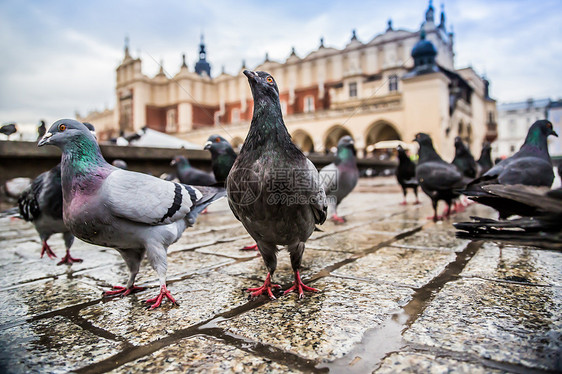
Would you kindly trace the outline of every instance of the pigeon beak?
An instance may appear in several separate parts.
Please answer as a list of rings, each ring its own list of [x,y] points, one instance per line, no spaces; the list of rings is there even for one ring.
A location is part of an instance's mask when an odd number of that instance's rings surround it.
[[[553,129],[551,134],[557,137],[558,137],[558,135]]]
[[[255,80],[255,79],[257,75],[255,72],[248,70],[244,70],[243,74],[250,80]]]
[[[50,139],[51,138],[53,134],[49,132],[47,132],[41,139],[38,143],[37,146],[40,147],[44,145],[49,143]]]
[[[173,159],[170,163],[170,166],[175,166],[176,165],[176,161],[174,160]]]
[[[205,150],[209,150],[211,147],[212,142],[211,141],[207,141],[205,144],[203,149]]]

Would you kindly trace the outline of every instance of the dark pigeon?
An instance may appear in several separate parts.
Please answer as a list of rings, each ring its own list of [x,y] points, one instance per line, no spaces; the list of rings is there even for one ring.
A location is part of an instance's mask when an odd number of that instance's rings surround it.
[[[211,152],[212,162],[212,169],[216,180],[218,184],[224,184],[226,181],[229,173],[237,157],[236,153],[228,141],[220,135],[211,135],[203,148]]]
[[[38,147],[48,144],[58,146],[62,151],[61,171],[63,200],[63,218],[65,224],[75,236],[89,243],[117,249],[125,261],[130,271],[129,281],[125,287],[114,287],[114,291],[106,291],[106,295],[126,295],[143,289],[134,285],[141,261],[146,254],[160,281],[160,292],[156,297],[147,301],[153,309],[159,306],[165,296],[175,305],[176,302],[166,287],[167,251],[168,246],[177,241],[187,227],[193,225],[198,214],[213,201],[225,195],[224,189],[209,187],[195,187],[166,181],[145,174],[119,169],[107,163],[101,153],[95,138],[82,123],[69,119],[63,119],[54,123],[39,143]]]
[[[325,192],[328,204],[328,213],[332,215],[332,220],[336,223],[343,223],[346,221],[337,214],[337,207],[346,196],[353,190],[357,183],[359,178],[359,171],[357,167],[356,152],[353,140],[351,136],[343,136],[338,143],[336,157],[336,161],[322,168],[320,172],[320,179]]]
[[[46,123],[44,120],[40,120],[40,125],[39,125],[37,130],[38,134],[37,141],[39,141],[44,135],[46,131]]]
[[[292,141],[283,120],[279,98],[279,90],[272,76],[265,72],[256,72],[245,70],[244,73],[248,79],[254,100],[254,111],[249,131],[240,153],[227,179],[227,189],[230,207],[234,214],[242,223],[250,235],[256,240],[259,251],[268,270],[268,274],[262,287],[248,289],[252,298],[263,294],[274,300],[272,289],[281,287],[270,282],[277,266],[278,245],[287,246],[291,259],[291,263],[295,278],[294,284],[284,294],[294,291],[298,292],[299,298],[303,296],[303,291],[318,291],[302,283],[299,271],[306,241],[314,231],[316,224],[321,224],[326,220],[327,208],[325,193],[320,183],[318,171]]]
[[[419,184],[415,176],[415,172],[416,166],[414,162],[412,162],[410,158],[407,154],[403,147],[399,145],[397,148],[399,163],[396,169],[395,174],[399,184],[400,184],[403,191],[404,199],[401,205],[407,205],[407,201],[406,199],[407,193],[407,189],[409,188],[413,190],[416,198],[415,204],[420,204],[418,197],[418,188]]]
[[[487,141],[483,143],[483,144],[480,157],[477,161],[477,171],[478,169],[477,175],[478,177],[483,175],[484,174],[493,167],[493,164],[491,156],[491,144]]]
[[[461,138],[457,136],[454,141],[455,149],[455,156],[452,162],[452,164],[456,166],[463,175],[469,178],[475,178],[477,173],[477,164],[469,149],[464,143]]]
[[[431,138],[426,133],[418,133],[414,140],[420,144],[418,164],[416,168],[416,178],[423,191],[429,196],[432,201],[434,212],[433,220],[436,221],[440,218],[437,213],[438,201],[441,200],[445,201],[448,207],[444,215],[448,216],[451,212],[451,205],[454,199],[458,198],[460,195],[457,191],[465,186],[468,181],[458,169],[453,165],[446,162],[438,155],[433,146]]]
[[[176,172],[177,176],[181,183],[193,185],[204,186],[211,186],[217,184],[215,177],[212,175],[199,169],[192,167],[188,160],[183,156],[177,156],[171,161],[170,165],[176,167]]]
[[[550,188],[554,179],[554,174],[552,162],[548,152],[547,137],[550,135],[558,136],[552,127],[552,123],[547,120],[538,120],[530,128],[524,143],[518,152],[497,164],[480,177],[472,181],[462,193],[475,201],[492,207],[498,210],[500,214],[500,218],[506,218],[513,214],[508,209],[504,209],[496,204],[497,200],[496,196],[480,188],[485,185],[496,184],[503,184],[508,185],[519,184],[531,186],[544,186]]]
[[[13,123],[9,123],[11,124],[7,124],[0,127],[0,133],[5,134],[9,140],[9,136],[17,132],[17,128],[15,124]]]
[[[60,163],[53,168],[39,175],[26,190],[24,190],[18,199],[19,214],[25,220],[33,223],[41,239],[42,244],[41,259],[46,253],[49,258],[55,258],[56,254],[52,250],[47,242],[51,235],[58,233],[62,233],[65,242],[66,254],[57,265],[70,264],[77,262],[82,262],[82,259],[75,258],[70,255],[70,249],[74,241],[74,237],[63,221],[63,201],[61,179],[61,165]],[[95,129],[91,124],[85,123],[88,130],[95,136]]]
[[[497,220],[478,217],[471,217],[474,221],[453,223],[458,230],[457,236],[472,239],[482,239],[505,240],[553,249],[562,249],[562,187],[551,191],[546,187],[541,187],[521,185],[510,185],[494,184],[481,187],[488,193],[496,196],[497,204],[507,207],[519,217],[513,219]]]
[[[18,200],[19,212],[21,217],[28,222],[32,222],[40,237],[42,243],[41,258],[46,254],[50,258],[55,258],[56,254],[51,249],[47,242],[51,235],[58,233],[62,233],[64,238],[66,250],[66,256],[57,264],[60,265],[64,263],[71,264],[75,262],[82,262],[81,259],[73,258],[70,254],[70,249],[74,241],[74,237],[63,221],[63,203],[61,183],[61,166],[60,163],[52,169],[39,175],[25,191],[21,195]]]

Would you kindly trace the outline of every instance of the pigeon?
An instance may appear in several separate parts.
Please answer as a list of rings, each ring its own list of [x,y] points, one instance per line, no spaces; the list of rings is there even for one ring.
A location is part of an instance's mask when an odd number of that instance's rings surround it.
[[[469,178],[475,178],[477,173],[477,165],[475,160],[470,151],[459,136],[457,136],[454,141],[455,149],[455,156],[452,162],[452,164],[456,166],[463,175]]]
[[[518,152],[497,164],[481,176],[470,182],[465,189],[460,191],[471,199],[478,202],[492,207],[499,211],[500,215],[500,219],[508,218],[512,214],[509,209],[502,209],[497,204],[497,197],[480,188],[485,185],[496,184],[505,184],[509,185],[518,184],[533,186],[540,186],[551,187],[554,179],[554,174],[552,162],[548,152],[547,137],[550,135],[558,136],[554,130],[550,121],[546,120],[538,120],[530,127],[524,143]]]
[[[81,259],[72,257],[70,253],[70,249],[74,241],[74,236],[64,223],[63,218],[63,197],[61,181],[61,164],[59,163],[53,168],[41,174],[32,181],[31,185],[22,192],[18,199],[19,214],[25,221],[32,222],[41,239],[42,245],[40,257],[42,258],[45,254],[50,258],[55,258],[57,257],[50,247],[47,242],[51,235],[58,233],[62,233],[65,242],[66,254],[57,265],[70,264],[84,261]],[[95,129],[90,123],[84,123],[88,130],[95,136]]]
[[[328,213],[332,214],[331,219],[336,223],[340,224],[346,222],[343,218],[337,215],[337,207],[341,202],[354,188],[358,182],[359,174],[356,157],[356,150],[354,146],[354,142],[351,136],[348,135],[341,138],[338,143],[336,157],[336,161],[326,166],[320,170],[320,177],[326,196],[328,203]]]
[[[157,296],[147,301],[152,309],[159,307],[164,297],[177,304],[166,286],[167,247],[179,239],[186,228],[193,225],[198,214],[212,202],[225,195],[224,188],[206,187],[197,187],[165,181],[155,177],[140,173],[119,169],[106,162],[94,137],[81,122],[69,118],[55,121],[37,146],[52,145],[59,147],[62,151],[61,169],[64,223],[75,236],[89,243],[117,249],[127,264],[130,274],[126,287],[115,286],[111,291],[105,291],[105,296],[118,295],[124,296],[143,289],[134,285],[141,261],[145,254],[158,276],[161,290]]]
[[[211,186],[216,184],[215,178],[213,175],[196,168],[192,167],[188,160],[183,156],[177,156],[171,161],[170,165],[176,167],[177,176],[181,183],[194,185],[207,186]]]
[[[562,187],[551,191],[546,187],[541,187],[522,185],[510,185],[494,184],[480,187],[490,194],[496,196],[498,206],[508,207],[513,213],[520,216],[514,219],[496,220],[472,216],[473,222],[459,222],[454,224],[458,231],[456,236],[474,239],[497,239],[514,241],[556,249],[562,249]]]
[[[124,160],[120,159],[115,159],[111,164],[116,167],[124,170],[128,170],[128,166],[126,162]]]
[[[11,124],[2,125],[4,126],[0,127],[0,133],[5,134],[9,140],[9,136],[17,132],[17,129],[15,124],[13,123],[9,123]]]
[[[451,212],[451,205],[452,201],[460,196],[457,190],[463,188],[469,180],[465,178],[461,172],[455,166],[444,161],[437,153],[434,148],[430,136],[424,133],[418,133],[414,140],[420,144],[418,164],[416,168],[416,178],[423,191],[430,197],[434,211],[433,221],[440,219],[437,213],[438,200],[442,200],[446,202],[448,207],[444,214],[448,217]]]
[[[203,148],[211,152],[212,162],[212,169],[217,183],[224,184],[231,169],[237,157],[236,153],[228,141],[220,135],[211,135]]]
[[[278,245],[287,246],[295,279],[293,285],[283,293],[286,294],[295,291],[301,299],[306,291],[315,292],[319,290],[307,286],[302,282],[299,271],[306,242],[315,229],[315,225],[324,223],[327,216],[327,206],[325,193],[320,183],[318,171],[311,161],[306,157],[292,141],[283,120],[277,84],[272,76],[266,72],[244,70],[244,74],[248,79],[254,101],[253,117],[247,137],[227,179],[227,190],[229,206],[237,219],[241,221],[243,225],[256,242],[260,253],[268,270],[263,286],[249,289],[251,299],[263,295],[275,300],[272,289],[281,288],[271,281],[277,265]]]
[[[486,141],[483,144],[480,157],[477,161],[477,171],[478,169],[477,175],[478,177],[484,174],[493,167],[493,164],[491,156],[491,147],[490,143]]]
[[[46,123],[44,120],[40,120],[40,124],[37,129],[38,134],[37,141],[39,141],[44,135],[46,131]]]
[[[413,189],[416,199],[415,204],[420,204],[418,197],[418,187],[419,185],[416,179],[415,174],[416,165],[411,160],[402,146],[398,145],[397,150],[398,154],[399,164],[395,172],[396,177],[403,191],[404,199],[401,205],[407,205],[406,194],[407,196],[407,189],[409,188]]]

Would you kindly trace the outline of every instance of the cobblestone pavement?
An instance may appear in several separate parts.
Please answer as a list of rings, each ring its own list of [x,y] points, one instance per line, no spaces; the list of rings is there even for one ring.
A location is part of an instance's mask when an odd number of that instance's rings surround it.
[[[0,315],[0,372],[77,372],[81,373],[182,372],[306,372],[369,373],[428,372],[434,373],[545,372],[562,370],[562,253],[488,242],[472,242],[455,238],[452,220],[466,220],[470,215],[495,216],[492,210],[474,204],[444,223],[432,223],[425,218],[433,213],[426,197],[421,206],[399,206],[402,197],[393,178],[362,180],[356,191],[343,202],[339,211],[348,221],[342,225],[327,223],[307,241],[302,273],[306,283],[323,291],[297,299],[296,294],[279,297],[275,302],[263,299],[248,301],[244,288],[260,286],[267,273],[260,257],[253,251],[239,251],[242,246],[253,243],[223,201],[217,203],[169,249],[168,287],[181,305],[176,308],[166,301],[158,310],[148,311],[143,302],[159,290],[156,274],[144,261],[137,282],[149,289],[125,298],[102,299],[102,291],[126,282],[128,272],[117,251],[75,241],[72,253],[85,261],[71,266],[56,266],[57,261],[39,257],[40,241],[32,226],[22,220],[0,219],[1,296]],[[287,251],[281,251],[275,281],[287,289],[293,280]],[[59,257],[65,253],[61,235],[54,236],[49,243]]]

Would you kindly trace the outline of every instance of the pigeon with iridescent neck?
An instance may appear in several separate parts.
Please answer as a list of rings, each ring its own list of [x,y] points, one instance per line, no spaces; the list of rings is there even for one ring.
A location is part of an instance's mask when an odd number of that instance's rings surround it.
[[[106,295],[126,295],[144,289],[133,285],[141,263],[145,254],[158,276],[160,284],[160,292],[156,297],[147,301],[152,309],[161,305],[163,298],[168,298],[172,303],[177,304],[166,286],[167,247],[179,239],[186,228],[193,225],[198,214],[210,203],[225,195],[224,189],[209,187],[197,187],[165,181],[145,174],[119,169],[106,162],[94,137],[82,123],[68,118],[55,122],[41,140],[37,146],[50,144],[59,147],[62,151],[61,169],[64,223],[75,236],[91,244],[110,247],[117,249],[127,264],[130,274],[126,287],[116,287],[111,291],[106,291]]]
[[[192,166],[187,158],[183,156],[177,156],[171,161],[170,165],[176,167],[176,172],[177,176],[181,183],[193,185],[205,186],[209,186],[217,184],[215,177],[213,175]]]
[[[42,244],[41,255],[41,259],[45,254],[50,258],[55,258],[57,257],[50,247],[47,242],[51,235],[62,232],[66,249],[66,254],[57,265],[70,264],[77,262],[82,262],[82,259],[72,257],[70,253],[70,249],[74,241],[74,237],[64,223],[62,210],[63,202],[61,180],[61,165],[59,162],[55,167],[48,171],[44,172],[34,179],[30,186],[24,190],[18,199],[19,214],[25,221],[32,222],[41,239]],[[84,124],[95,137],[95,130],[93,126],[88,123]]]
[[[337,212],[337,208],[343,199],[353,190],[357,183],[359,178],[359,171],[357,167],[356,150],[354,146],[354,142],[351,136],[346,135],[339,140],[337,148],[336,161],[326,166],[320,170],[320,177],[328,202],[328,213],[333,221],[340,224],[345,222],[343,217],[338,216]]]
[[[247,137],[227,179],[227,189],[230,208],[256,242],[260,253],[268,270],[264,284],[260,287],[247,289],[253,298],[263,294],[274,300],[272,289],[281,288],[270,281],[276,269],[278,246],[287,246],[295,279],[294,284],[285,293],[296,291],[299,297],[303,296],[304,291],[318,291],[303,284],[300,275],[300,268],[306,241],[314,231],[316,224],[322,224],[326,218],[326,197],[319,180],[318,171],[292,141],[283,120],[277,84],[271,75],[261,71],[257,72],[245,70],[254,100],[253,116]]]
[[[471,199],[478,202],[492,207],[497,209],[497,197],[483,189],[482,186],[493,184],[503,184],[510,185],[519,184],[531,186],[540,186],[551,187],[554,180],[553,164],[548,151],[547,137],[551,135],[559,136],[554,130],[551,122],[547,120],[537,120],[529,129],[524,143],[518,152],[497,164],[480,177],[472,181],[462,192]],[[501,218],[506,218],[513,214],[509,209],[498,209]]]
[[[212,169],[217,183],[221,185],[225,183],[229,173],[237,157],[236,153],[228,141],[220,135],[211,135],[205,144],[204,149],[211,152],[211,158]]]

